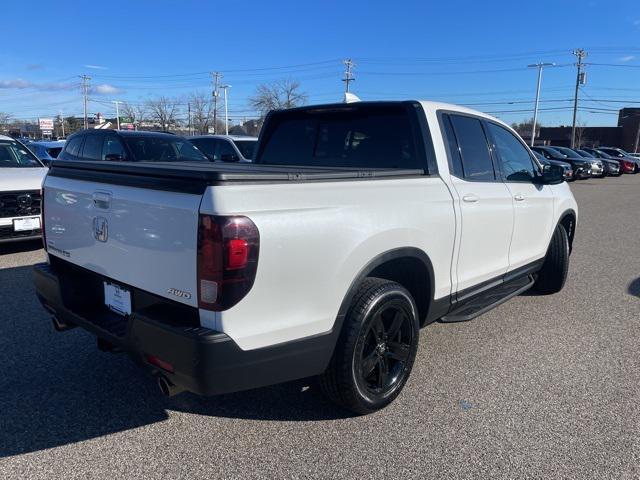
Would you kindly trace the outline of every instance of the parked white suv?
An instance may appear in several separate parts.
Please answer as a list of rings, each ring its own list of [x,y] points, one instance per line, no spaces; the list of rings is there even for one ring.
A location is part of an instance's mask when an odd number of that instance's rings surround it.
[[[185,390],[206,395],[242,390],[317,375],[327,397],[357,413],[367,413],[386,406],[399,394],[410,374],[418,346],[419,327],[439,319],[444,322],[470,320],[531,287],[543,294],[558,292],[565,283],[577,218],[577,206],[559,166],[541,166],[519,136],[501,121],[470,109],[441,103],[409,101],[403,102],[367,102],[306,107],[273,112],[266,119],[253,164],[194,162],[96,162],[56,160],[44,184],[45,238],[49,262],[35,267],[36,292],[60,331],[79,325],[97,335],[101,349],[125,350],[155,374],[165,395]]]
[[[41,238],[40,214],[41,210],[41,185],[48,169],[23,145],[10,137],[0,135],[0,242],[8,242]]]

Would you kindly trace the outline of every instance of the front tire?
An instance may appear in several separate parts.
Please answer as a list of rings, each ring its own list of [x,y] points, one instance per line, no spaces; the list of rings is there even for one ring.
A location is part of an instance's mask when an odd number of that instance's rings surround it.
[[[385,407],[399,395],[410,374],[417,351],[419,335],[419,325],[416,305],[410,293],[396,282],[375,278],[366,278],[355,294],[345,320],[333,356],[327,369],[320,377],[320,386],[324,394],[333,402],[357,414],[368,414]]]
[[[568,235],[564,226],[558,225],[553,235],[542,267],[538,273],[538,277],[534,286],[535,290],[542,294],[552,294],[561,291],[565,284],[568,273],[570,252]]]

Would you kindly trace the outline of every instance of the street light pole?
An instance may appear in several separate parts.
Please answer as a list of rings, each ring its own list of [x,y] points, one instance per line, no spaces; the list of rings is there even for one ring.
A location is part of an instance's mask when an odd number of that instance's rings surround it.
[[[221,87],[224,91],[224,95],[225,117],[225,134],[228,135],[229,128],[228,115],[228,88],[231,88],[231,85],[222,85]]]
[[[530,145],[534,147],[536,128],[537,121],[539,102],[539,98],[541,86],[542,75],[542,71],[543,67],[548,66],[555,66],[555,63],[540,63],[536,64],[531,64],[527,66],[530,68],[535,67],[538,69],[537,84],[535,102],[534,113]]]
[[[116,100],[117,101],[114,101],[116,108],[116,114],[117,126],[117,130],[120,130],[119,110],[119,104],[120,102]]]

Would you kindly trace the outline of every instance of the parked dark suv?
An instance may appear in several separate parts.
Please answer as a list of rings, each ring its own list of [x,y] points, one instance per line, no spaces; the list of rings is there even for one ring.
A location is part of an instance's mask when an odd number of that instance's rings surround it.
[[[552,147],[544,146],[535,146],[530,149],[543,155],[546,159],[560,161],[568,163],[573,167],[573,176],[577,179],[585,179],[591,177],[591,162],[587,161],[587,159],[570,157]],[[577,153],[575,157],[579,157]]]
[[[208,162],[207,158],[189,142],[182,137],[162,132],[139,132],[116,130],[84,130],[69,137],[62,152],[57,157],[61,160],[126,161],[157,162],[192,161],[199,161]]]

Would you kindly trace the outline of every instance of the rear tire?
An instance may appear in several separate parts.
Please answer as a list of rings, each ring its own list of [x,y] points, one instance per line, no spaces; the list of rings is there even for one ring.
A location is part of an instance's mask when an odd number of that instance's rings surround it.
[[[357,414],[367,414],[383,408],[389,404],[399,395],[410,374],[417,351],[419,335],[419,325],[416,305],[410,293],[398,283],[377,278],[366,278],[354,296],[345,320],[333,356],[327,369],[319,378],[319,384],[324,394],[333,402]]]
[[[539,293],[544,294],[552,294],[561,291],[564,286],[568,274],[570,249],[568,235],[564,226],[558,225],[553,235],[542,267],[538,273],[538,277],[534,286],[535,290]]]

